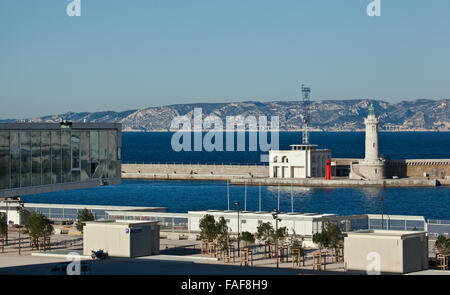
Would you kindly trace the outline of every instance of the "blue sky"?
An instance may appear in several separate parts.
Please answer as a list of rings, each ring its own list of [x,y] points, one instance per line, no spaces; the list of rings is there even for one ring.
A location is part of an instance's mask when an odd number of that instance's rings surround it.
[[[381,17],[370,17],[365,13],[369,0],[131,0],[81,0],[83,14],[79,17],[66,16],[67,0],[0,0],[0,118],[22,118],[74,111],[122,110],[177,103],[239,101],[248,100],[293,100],[299,98],[300,80],[311,86],[313,99],[353,99],[366,98],[396,101],[423,98],[449,98],[450,82],[450,0],[382,0]]]

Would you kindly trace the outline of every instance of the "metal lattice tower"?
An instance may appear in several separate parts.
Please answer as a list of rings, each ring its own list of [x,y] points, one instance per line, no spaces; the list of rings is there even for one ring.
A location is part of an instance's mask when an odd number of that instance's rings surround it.
[[[301,88],[302,93],[303,111],[303,124],[302,143],[305,144],[309,144],[309,140],[308,123],[310,119],[310,93],[311,91],[309,87],[305,87],[303,83],[302,86],[302,90]]]

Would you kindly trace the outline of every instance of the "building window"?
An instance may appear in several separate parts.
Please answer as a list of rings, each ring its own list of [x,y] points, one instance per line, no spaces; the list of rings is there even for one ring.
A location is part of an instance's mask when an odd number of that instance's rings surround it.
[[[71,182],[72,173],[71,172],[71,133],[70,129],[66,129],[68,130],[63,129],[61,132],[61,150],[62,154],[61,158],[62,164],[62,183]]]
[[[5,189],[9,188],[10,177],[9,168],[9,161],[10,147],[9,132],[7,131],[0,131],[0,189]]]
[[[19,132],[11,132],[10,135],[10,148],[11,154],[10,165],[11,181],[10,188],[16,188],[20,187],[20,147]]]
[[[92,178],[99,178],[99,175],[97,171],[98,170],[99,160],[99,131],[91,131],[90,134],[90,174]]]
[[[39,131],[32,131],[31,145],[32,151],[32,184],[33,186],[42,184],[41,183],[41,173],[42,169],[41,164],[42,164],[41,155],[41,132]]]
[[[81,153],[80,152],[81,159],[80,181],[85,181],[89,180],[91,176],[90,157],[90,131],[81,131],[81,139],[80,147]]]
[[[76,182],[80,181],[81,165],[81,147],[80,149],[81,141],[81,132],[79,131],[72,131],[71,138],[71,158],[72,182]]]
[[[72,155],[71,162],[71,167],[72,171],[74,170],[78,170],[78,172],[81,168],[81,164],[80,160],[81,156],[80,141],[80,131],[72,131],[71,142],[71,151],[72,149],[71,157]]]
[[[42,184],[45,185],[51,184],[52,174],[52,165],[51,144],[51,135],[50,131],[42,131],[41,136],[41,141],[42,163]]]
[[[31,131],[20,131],[20,148],[21,168],[20,166],[21,171],[20,186],[22,187],[26,187],[31,185],[31,164],[32,160],[31,155]]]

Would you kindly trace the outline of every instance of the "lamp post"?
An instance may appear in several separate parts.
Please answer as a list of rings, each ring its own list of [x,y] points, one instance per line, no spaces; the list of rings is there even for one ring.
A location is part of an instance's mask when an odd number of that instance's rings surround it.
[[[20,225],[18,226],[19,234],[19,255],[21,255],[21,236],[22,226]]]
[[[247,186],[245,181],[244,190],[245,188],[244,197],[244,212],[248,210],[246,208],[247,206]]]
[[[5,245],[8,246],[8,233],[9,217],[8,219],[9,213],[9,203],[8,198],[5,199],[6,209],[6,224],[5,241]]]
[[[261,184],[259,184],[259,212],[261,212]]]
[[[276,237],[275,242],[275,246],[277,269],[279,268],[278,245],[278,222],[282,220],[278,218],[278,214],[280,213],[278,209],[276,207],[273,212],[272,215],[276,222],[276,233],[275,231]]]
[[[230,201],[229,186],[229,180],[227,180],[227,198],[228,212],[230,209]]]
[[[22,210],[24,207],[24,203],[19,197],[18,199],[19,205],[18,210],[17,208],[19,218],[18,222],[19,238],[19,255],[21,255],[21,233],[23,225],[22,227],[21,223],[21,214]]]
[[[277,200],[277,210],[279,210],[280,206],[280,185],[278,185]]]
[[[237,214],[238,230],[238,254],[240,257],[240,222],[239,217],[240,209],[239,202],[236,202],[234,203],[237,209]]]

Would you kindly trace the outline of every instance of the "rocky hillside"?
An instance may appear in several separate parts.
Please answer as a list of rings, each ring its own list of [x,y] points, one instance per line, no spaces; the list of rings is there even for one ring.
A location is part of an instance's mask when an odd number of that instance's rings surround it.
[[[249,101],[248,102],[216,103],[183,104],[163,106],[122,112],[111,111],[88,113],[69,113],[30,119],[34,122],[58,122],[63,119],[75,122],[122,122],[124,131],[168,131],[172,120],[175,116],[186,115],[192,117],[194,108],[202,108],[204,116],[214,114],[220,117],[225,122],[226,116],[248,115],[261,116],[279,116],[281,131],[300,130],[302,121],[301,108],[301,101],[285,101],[263,102]],[[399,103],[391,103],[383,101],[359,100],[332,100],[312,101],[311,106],[311,121],[310,125],[313,130],[336,131],[345,131],[358,130],[364,128],[363,119],[367,114],[370,103],[374,104],[377,115],[380,119],[380,128],[386,130],[431,130],[450,131],[449,99],[439,100],[428,100],[422,99],[413,101],[403,101]]]

